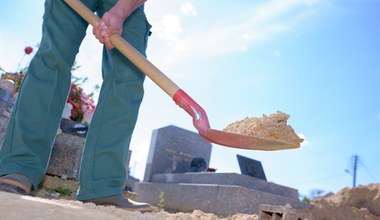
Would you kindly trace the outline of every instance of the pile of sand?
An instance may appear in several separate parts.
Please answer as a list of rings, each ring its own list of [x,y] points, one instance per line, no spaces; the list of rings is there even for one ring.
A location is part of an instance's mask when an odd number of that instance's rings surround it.
[[[371,184],[367,186],[361,186],[354,188],[345,188],[330,197],[313,200],[311,202],[315,207],[309,212],[310,219],[322,220],[326,219],[369,220],[380,220],[380,184]]]
[[[303,139],[299,138],[292,127],[286,124],[291,115],[278,111],[277,112],[268,116],[264,114],[262,118],[256,117],[246,117],[245,119],[236,121],[230,124],[223,129],[223,131],[233,133],[257,137],[261,138],[278,140],[289,143],[299,146]]]

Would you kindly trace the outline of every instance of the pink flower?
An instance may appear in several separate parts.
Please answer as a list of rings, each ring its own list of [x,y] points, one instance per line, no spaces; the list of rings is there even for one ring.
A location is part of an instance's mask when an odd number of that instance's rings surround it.
[[[31,54],[33,52],[33,48],[29,46],[25,48],[24,51],[26,54]]]

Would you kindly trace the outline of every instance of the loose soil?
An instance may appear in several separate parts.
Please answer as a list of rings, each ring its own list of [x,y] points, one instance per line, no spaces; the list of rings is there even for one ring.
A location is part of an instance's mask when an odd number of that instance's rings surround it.
[[[286,124],[291,115],[278,111],[275,113],[271,114],[268,116],[264,114],[262,117],[247,117],[244,119],[236,121],[226,126],[222,131],[233,133],[257,137],[261,138],[278,140],[289,143],[299,146],[303,139],[298,137],[293,128],[289,125]]]
[[[58,195],[52,187],[63,183],[59,178],[53,177],[48,177],[45,181],[43,187],[34,193],[34,196],[23,196],[4,192],[0,192],[0,207],[1,219],[10,219],[14,220],[29,219],[50,219],[71,220],[75,219],[114,220],[122,219],[131,220],[158,220],[162,219],[179,220],[258,220],[258,215],[238,214],[226,217],[221,217],[211,213],[205,213],[199,210],[195,210],[191,213],[170,213],[163,211],[151,213],[144,213],[127,211],[111,206],[97,206],[91,203],[84,203],[73,200],[74,195]],[[345,188],[334,195],[324,198],[317,199],[310,201],[313,206],[309,211],[301,210],[303,215],[308,217],[303,220],[380,220],[380,183],[366,186],[361,186],[354,188]],[[65,180],[62,188],[76,190],[77,183]]]
[[[334,195],[324,198],[313,200],[311,202],[314,206],[310,213],[310,219],[323,220],[333,219],[352,220],[380,220],[380,184],[371,184],[367,186],[361,186],[354,188],[345,188],[340,191]]]

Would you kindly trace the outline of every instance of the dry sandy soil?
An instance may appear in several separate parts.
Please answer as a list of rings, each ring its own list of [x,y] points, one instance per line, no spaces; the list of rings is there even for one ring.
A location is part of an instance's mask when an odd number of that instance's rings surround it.
[[[193,220],[216,220],[220,219],[229,220],[257,220],[259,216],[255,215],[237,214],[227,217],[219,217],[211,213],[205,213],[196,209],[193,213],[169,213],[165,212],[147,213],[131,212],[113,207],[99,206],[89,203],[85,204],[68,198],[62,199],[43,198],[43,194],[32,196],[21,196],[4,192],[0,192],[0,207],[1,219],[64,219],[100,219],[105,220],[110,219],[115,220],[119,219],[148,220],[164,219]],[[353,189],[346,188],[329,197],[311,201],[314,206],[309,213],[302,213],[309,217],[303,219],[328,220],[380,220],[380,184],[373,184],[366,186],[360,186]]]
[[[154,220],[167,219],[190,220],[194,219],[201,220],[215,220],[219,219],[238,220],[256,220],[258,219],[257,215],[247,215],[239,214],[225,218],[219,218],[215,214],[205,213],[197,210],[192,213],[178,213],[172,214],[165,212],[147,213],[133,212],[127,211],[110,206],[97,206],[91,203],[87,203],[83,204],[82,202],[62,199],[48,199],[39,197],[25,196],[18,195],[4,192],[0,192],[0,207],[1,219],[10,219],[14,220],[29,219],[37,220],[48,219],[71,220],[77,219],[106,220],[116,220],[120,219],[129,220]]]
[[[329,220],[327,219],[336,220],[380,220],[380,184],[371,184],[367,186],[361,186],[354,188],[345,188],[340,191],[334,195],[329,197],[311,201],[314,207],[309,215],[310,219],[321,220]]]

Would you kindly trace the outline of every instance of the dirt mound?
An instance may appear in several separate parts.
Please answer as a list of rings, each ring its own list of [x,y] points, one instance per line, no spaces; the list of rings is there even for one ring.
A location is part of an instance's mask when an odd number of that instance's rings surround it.
[[[310,219],[321,220],[329,219],[340,220],[380,220],[380,184],[371,184],[367,186],[361,186],[354,188],[345,188],[330,197],[313,200],[311,202],[315,207],[311,211],[309,215]]]
[[[293,144],[299,146],[303,139],[298,137],[294,130],[287,122],[291,115],[278,111],[275,113],[271,114],[268,116],[264,114],[262,117],[246,117],[245,119],[236,121],[226,126],[222,131],[250,136],[254,136],[267,139],[271,139],[278,140]]]

